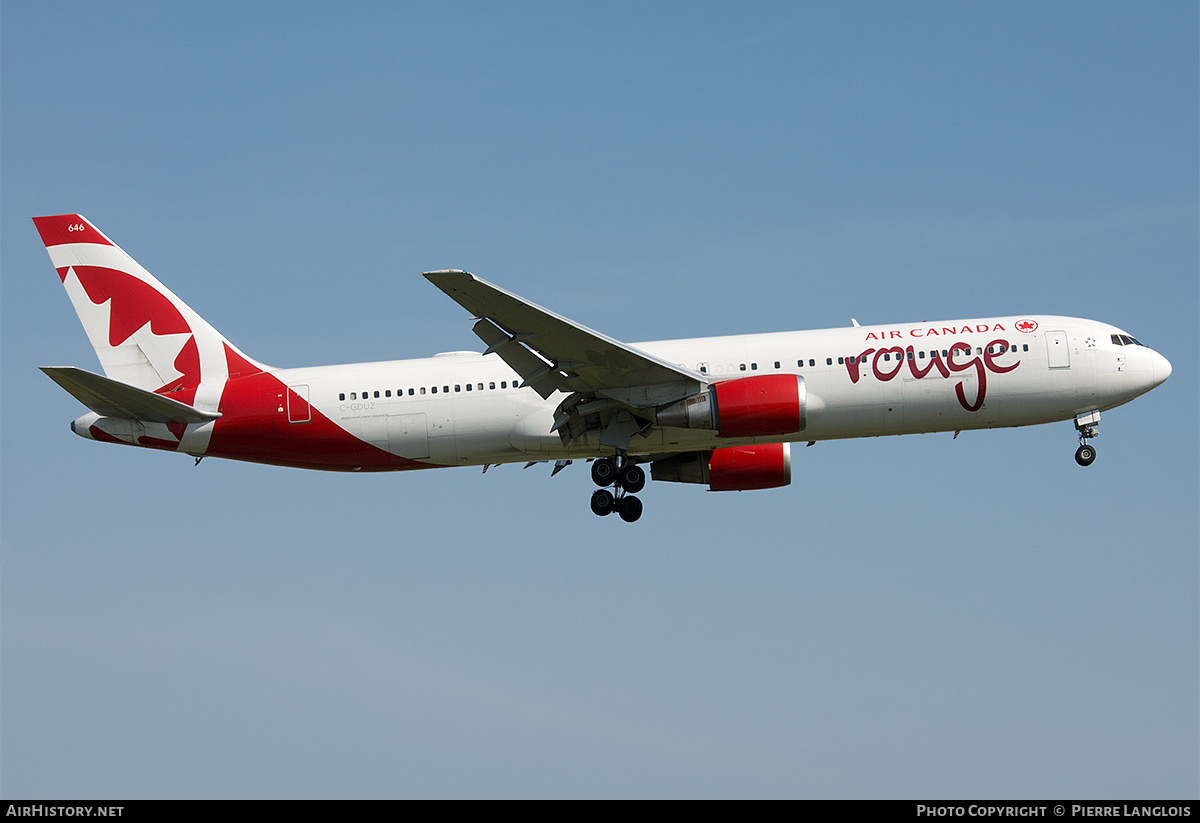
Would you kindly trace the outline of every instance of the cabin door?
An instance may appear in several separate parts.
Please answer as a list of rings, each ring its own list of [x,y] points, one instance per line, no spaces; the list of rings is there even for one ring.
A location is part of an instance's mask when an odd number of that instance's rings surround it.
[[[1048,355],[1048,366],[1052,369],[1064,369],[1070,367],[1070,358],[1068,338],[1066,331],[1047,331],[1045,335]]]
[[[287,397],[287,411],[289,423],[307,423],[311,421],[311,407],[309,401],[309,386],[305,384],[288,386]]]

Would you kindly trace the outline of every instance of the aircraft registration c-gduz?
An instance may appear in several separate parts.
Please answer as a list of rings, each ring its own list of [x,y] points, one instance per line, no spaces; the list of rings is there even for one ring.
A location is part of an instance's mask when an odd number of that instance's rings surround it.
[[[423,276],[471,313],[485,352],[451,352],[420,359],[283,369],[265,365],[244,354],[87,220],[75,214],[32,218],[103,367],[104,376],[68,366],[41,370],[91,410],[70,424],[75,433],[88,439],[184,453],[295,467],[339,471],[382,471],[554,461],[553,475],[577,459],[591,461],[592,512],[633,522],[641,516],[647,465],[654,480],[701,484],[713,491],[767,489],[791,483],[791,442],[1008,427],[1072,420],[1078,433],[1077,463],[1091,465],[1100,414],[1160,385],[1172,373],[1168,360],[1116,327],[1087,319],[1033,315],[770,333],[626,344],[594,331],[461,270],[430,271]]]

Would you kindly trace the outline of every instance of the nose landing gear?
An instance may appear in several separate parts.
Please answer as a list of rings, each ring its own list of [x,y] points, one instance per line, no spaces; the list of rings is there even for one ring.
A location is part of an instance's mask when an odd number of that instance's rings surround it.
[[[1089,466],[1095,460],[1096,454],[1095,448],[1085,443],[1081,443],[1075,454],[1075,460],[1081,466]]]
[[[591,499],[591,509],[596,515],[605,516],[616,511],[625,522],[633,522],[639,519],[643,510],[642,502],[634,494],[642,490],[647,479],[643,469],[621,454],[621,467],[611,458],[600,458],[593,462],[591,472],[593,481],[601,488],[594,492]]]
[[[1099,436],[1095,426],[1099,424],[1100,416],[1099,411],[1094,411],[1075,417],[1075,426],[1079,433],[1079,439],[1080,445],[1075,454],[1075,459],[1078,464],[1085,467],[1091,465],[1096,457],[1096,449],[1086,441]]]

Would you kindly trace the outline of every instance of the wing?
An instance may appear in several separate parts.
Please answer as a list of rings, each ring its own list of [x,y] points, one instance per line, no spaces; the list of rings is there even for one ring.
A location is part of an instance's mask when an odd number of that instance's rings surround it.
[[[700,392],[708,383],[703,375],[659,358],[594,331],[465,272],[452,270],[423,273],[426,278],[478,319],[472,329],[488,347],[485,353],[496,353],[545,399],[558,390],[569,394],[557,410],[554,428],[567,440],[587,430],[602,429],[601,444],[625,448],[630,437],[654,422],[657,408]]]

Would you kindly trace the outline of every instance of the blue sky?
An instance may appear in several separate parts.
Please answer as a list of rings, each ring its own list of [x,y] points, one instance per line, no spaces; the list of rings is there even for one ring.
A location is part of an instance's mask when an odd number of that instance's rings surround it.
[[[0,539],[0,792],[9,797],[684,796],[907,797],[1194,797],[1200,794],[1200,445],[1197,440],[1200,210],[1199,15],[1194,3],[620,4],[49,4],[6,1],[0,8]],[[417,275],[459,266],[618,339],[639,340],[1019,313],[1066,313],[1120,325],[1173,361],[1170,382],[1104,417],[1093,467],[1076,467],[1072,425],[823,443],[796,451],[790,488],[738,494],[653,483],[636,527],[589,514],[587,470],[505,467],[356,477],[209,461],[83,442],[66,427],[83,409],[35,369],[40,365],[98,366],[29,217],[82,212],[252,357],[279,366],[391,359],[478,346],[465,313]]]

